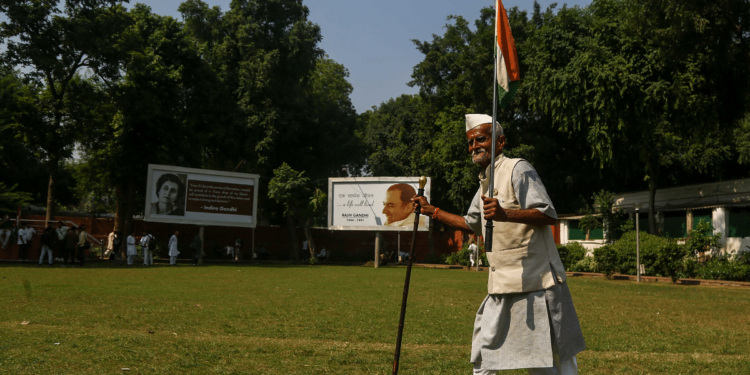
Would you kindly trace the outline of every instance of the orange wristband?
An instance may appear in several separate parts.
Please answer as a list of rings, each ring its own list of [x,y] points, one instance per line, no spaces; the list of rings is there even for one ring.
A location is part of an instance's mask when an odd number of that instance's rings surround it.
[[[438,216],[440,209],[436,207],[434,212],[432,216],[432,219],[438,220]]]

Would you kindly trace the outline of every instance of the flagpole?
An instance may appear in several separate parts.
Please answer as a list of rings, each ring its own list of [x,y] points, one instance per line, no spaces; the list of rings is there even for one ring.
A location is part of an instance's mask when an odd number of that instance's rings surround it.
[[[494,198],[494,175],[496,152],[496,144],[497,136],[495,122],[496,124],[497,108],[497,25],[498,19],[497,14],[499,10],[496,2],[495,32],[494,45],[493,49],[494,51],[493,55],[494,59],[493,66],[493,108],[491,130],[492,145],[491,146],[491,160],[489,172],[489,177],[488,198]],[[487,219],[485,227],[485,252],[491,252],[492,248],[493,228],[494,230],[493,221]]]

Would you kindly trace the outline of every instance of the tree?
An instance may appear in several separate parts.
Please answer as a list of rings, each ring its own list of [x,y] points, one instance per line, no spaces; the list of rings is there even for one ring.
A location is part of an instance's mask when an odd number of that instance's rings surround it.
[[[673,165],[704,172],[712,172],[716,165],[729,156],[728,138],[737,119],[744,114],[750,64],[748,50],[748,20],[750,4],[740,0],[704,1],[602,0],[593,3],[585,10],[577,8],[563,9],[534,35],[535,59],[530,61],[528,86],[540,95],[531,98],[532,107],[551,117],[556,127],[566,133],[587,139],[592,157],[600,162],[600,167],[609,166],[628,176],[636,159],[650,190],[649,204],[654,207],[655,190]],[[656,233],[655,212],[652,208],[649,213],[650,233]]]
[[[298,240],[295,231],[294,221],[299,220],[308,242],[311,263],[315,263],[315,243],[310,230],[312,219],[325,210],[327,202],[326,194],[318,188],[312,188],[310,179],[304,176],[305,172],[298,172],[291,168],[288,164],[284,163],[274,171],[274,175],[269,184],[269,197],[284,205],[285,209],[284,213],[290,232],[290,258],[299,261],[299,253],[297,249]]]
[[[602,227],[601,220],[597,217],[587,213],[584,217],[579,220],[579,228],[586,231],[585,240],[590,240],[590,231]]]
[[[46,160],[49,173],[49,182],[47,196],[47,220],[54,218],[56,185],[60,160],[70,157],[77,131],[71,124],[68,106],[71,102],[69,88],[81,69],[86,68],[101,76],[117,75],[118,66],[112,60],[119,52],[115,39],[124,26],[125,12],[120,0],[66,0],[62,11],[58,0],[34,1],[0,0],[0,10],[8,19],[0,24],[0,40],[6,47],[1,58],[4,64],[16,68],[27,69],[26,79],[35,82],[40,91],[38,106],[43,114],[43,120],[23,124],[19,129],[31,147],[41,150]]]
[[[211,68],[203,61],[193,40],[185,28],[176,19],[153,14],[148,6],[137,4],[127,13],[132,22],[122,35],[121,43],[124,53],[120,62],[123,75],[112,80],[94,79],[87,92],[87,101],[91,106],[82,108],[80,117],[88,119],[86,135],[82,142],[87,155],[86,161],[93,164],[91,168],[101,172],[88,181],[97,184],[102,181],[113,187],[116,199],[115,229],[127,232],[134,214],[140,210],[135,207],[145,207],[146,172],[148,164],[176,164],[200,166],[206,146],[204,135],[210,133],[223,118],[222,112],[226,107],[222,100],[223,88]]]

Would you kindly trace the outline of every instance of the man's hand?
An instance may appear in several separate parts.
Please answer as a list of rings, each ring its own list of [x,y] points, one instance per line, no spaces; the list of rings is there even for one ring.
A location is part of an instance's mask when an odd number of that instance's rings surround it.
[[[417,209],[417,205],[421,206],[420,214],[432,217],[435,211],[435,207],[429,204],[427,199],[423,196],[415,196],[411,200],[413,203],[413,208]]]
[[[496,198],[488,198],[482,195],[481,198],[484,204],[483,206],[485,218],[485,220],[502,221],[507,221],[508,219],[507,213],[501,206]]]

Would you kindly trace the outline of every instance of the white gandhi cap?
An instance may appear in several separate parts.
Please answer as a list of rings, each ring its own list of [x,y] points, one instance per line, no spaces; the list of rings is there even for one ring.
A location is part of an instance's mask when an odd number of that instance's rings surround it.
[[[492,116],[484,114],[465,114],[466,122],[466,132],[470,131],[470,130],[478,127],[483,124],[492,124]],[[503,131],[499,123],[495,122],[496,127],[496,131],[498,136],[503,135]]]

